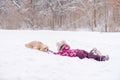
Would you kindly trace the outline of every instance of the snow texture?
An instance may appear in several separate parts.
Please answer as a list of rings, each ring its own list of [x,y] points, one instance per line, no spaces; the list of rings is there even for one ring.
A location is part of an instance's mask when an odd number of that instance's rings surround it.
[[[0,80],[120,80],[120,33],[110,33],[90,32],[83,32],[79,31],[75,32],[69,31],[42,31],[22,30],[0,30]],[[102,53],[104,55],[108,54],[110,56],[110,60],[109,61],[101,62],[96,61],[92,59],[80,59],[76,57],[75,58],[59,56],[59,55],[48,54],[44,52],[38,51],[33,49],[29,49],[25,47],[25,43],[27,43],[34,40],[38,40],[41,41],[49,46],[51,50],[56,51],[57,51],[55,44],[58,41],[62,40],[66,40],[71,46],[71,48],[78,48],[83,49],[87,51],[90,51],[93,47],[97,47]]]

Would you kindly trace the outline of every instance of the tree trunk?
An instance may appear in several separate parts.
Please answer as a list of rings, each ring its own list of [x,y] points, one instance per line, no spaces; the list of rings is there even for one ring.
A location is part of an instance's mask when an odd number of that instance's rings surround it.
[[[93,22],[94,26],[93,24],[93,29],[97,27],[96,20],[96,0],[94,0],[94,16],[93,14],[94,18],[93,17],[94,20]]]
[[[107,19],[108,15],[107,12],[108,14],[107,7],[107,1],[105,0],[105,32],[109,31],[107,30],[108,28],[107,23]]]

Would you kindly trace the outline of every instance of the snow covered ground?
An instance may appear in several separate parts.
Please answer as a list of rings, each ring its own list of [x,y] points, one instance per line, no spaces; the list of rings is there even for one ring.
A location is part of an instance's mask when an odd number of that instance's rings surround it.
[[[85,32],[77,31],[79,32],[67,31],[42,31],[22,30],[0,30],[0,80],[120,80],[120,33],[109,33],[89,32]],[[56,51],[56,48],[55,43],[60,40],[66,40],[71,46],[71,48],[78,48],[83,49],[87,51],[90,51],[93,47],[97,47],[104,55],[108,54],[110,56],[110,60],[109,61],[101,62],[96,61],[92,59],[84,59],[65,57],[57,55],[49,54],[32,49],[29,49],[25,47],[25,43],[27,43],[34,40],[39,40],[48,45],[49,46],[51,50]]]

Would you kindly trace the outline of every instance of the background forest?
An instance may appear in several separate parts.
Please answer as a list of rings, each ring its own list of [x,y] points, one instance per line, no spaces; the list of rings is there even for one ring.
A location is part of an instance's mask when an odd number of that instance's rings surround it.
[[[119,32],[120,30],[120,0],[0,0],[0,29],[24,29],[41,30],[45,29],[50,30],[81,30],[81,29],[93,31],[112,32]]]

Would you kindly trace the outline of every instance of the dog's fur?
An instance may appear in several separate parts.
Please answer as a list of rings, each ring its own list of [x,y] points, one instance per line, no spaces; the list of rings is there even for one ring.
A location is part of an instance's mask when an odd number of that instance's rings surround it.
[[[28,48],[35,49],[46,52],[49,48],[48,47],[48,46],[39,41],[34,41],[30,42],[24,45]]]

